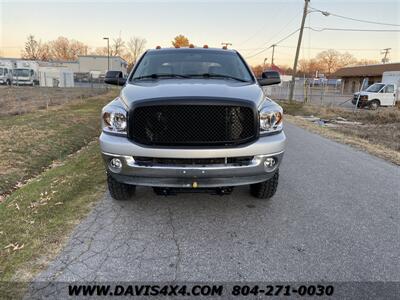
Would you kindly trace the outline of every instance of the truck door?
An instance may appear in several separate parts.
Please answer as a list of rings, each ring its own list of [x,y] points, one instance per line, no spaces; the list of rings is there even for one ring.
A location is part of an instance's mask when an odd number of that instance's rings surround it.
[[[395,104],[395,94],[394,85],[392,84],[388,84],[382,89],[381,93],[382,93],[380,97],[381,99],[381,105],[386,106],[391,106]]]

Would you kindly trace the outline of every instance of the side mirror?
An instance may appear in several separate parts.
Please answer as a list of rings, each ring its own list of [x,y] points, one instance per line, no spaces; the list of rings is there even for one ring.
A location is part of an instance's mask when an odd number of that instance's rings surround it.
[[[274,71],[265,71],[264,73],[263,71],[261,78],[260,78],[257,80],[260,86],[265,86],[277,84],[281,83],[280,75],[278,72]]]
[[[125,85],[125,84],[127,80],[126,78],[122,78],[110,77],[112,78],[108,77],[108,78],[106,77],[104,81],[106,83],[112,85],[122,86]]]

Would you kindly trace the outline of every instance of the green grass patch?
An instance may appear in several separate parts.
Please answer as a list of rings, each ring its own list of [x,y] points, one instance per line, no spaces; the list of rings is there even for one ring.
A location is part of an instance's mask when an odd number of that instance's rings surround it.
[[[107,94],[85,99],[77,104],[68,104],[47,110],[40,110],[29,114],[13,116],[6,116],[0,117],[1,130],[0,133],[0,195],[11,192],[14,188],[27,180],[39,174],[56,160],[63,160],[69,154],[73,153],[85,145],[99,135],[100,129],[100,114],[101,108],[115,96],[116,92],[114,91]]]
[[[78,222],[89,212],[92,205],[105,191],[105,182],[106,178],[99,147],[97,142],[93,142],[77,153],[67,158],[62,165],[49,169],[10,195],[0,206],[0,285],[0,292],[8,291],[6,296],[16,296],[18,292],[15,288],[23,289],[33,277],[37,273],[44,268],[62,247],[66,238]],[[19,284],[15,284],[16,280]]]

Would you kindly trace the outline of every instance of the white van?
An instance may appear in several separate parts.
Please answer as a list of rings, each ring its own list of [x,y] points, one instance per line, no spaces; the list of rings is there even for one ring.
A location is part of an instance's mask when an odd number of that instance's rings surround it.
[[[374,110],[381,106],[394,106],[396,103],[396,101],[400,101],[400,71],[389,71],[383,73],[382,79],[382,83],[375,83],[368,87],[365,91],[361,91],[360,93],[355,93],[353,97],[352,103],[356,106],[358,100],[358,107],[368,107]]]
[[[7,67],[0,66],[0,84],[3,85],[11,85],[12,79],[12,69]]]

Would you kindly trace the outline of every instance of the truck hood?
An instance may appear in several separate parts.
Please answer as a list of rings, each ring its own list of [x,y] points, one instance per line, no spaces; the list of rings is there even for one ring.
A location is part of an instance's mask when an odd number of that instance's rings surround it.
[[[264,101],[271,101],[265,97],[262,90],[257,84],[253,83],[237,82],[229,80],[217,79],[162,79],[158,80],[140,81],[133,84],[127,83],[121,91],[120,98],[129,108],[133,102],[141,100],[158,98],[162,101],[162,98],[185,97],[210,97],[221,98],[242,99],[252,101],[259,107]]]
[[[378,94],[374,92],[361,91],[363,92],[358,92],[354,93],[354,96],[359,96],[357,95],[363,96],[365,95]]]

